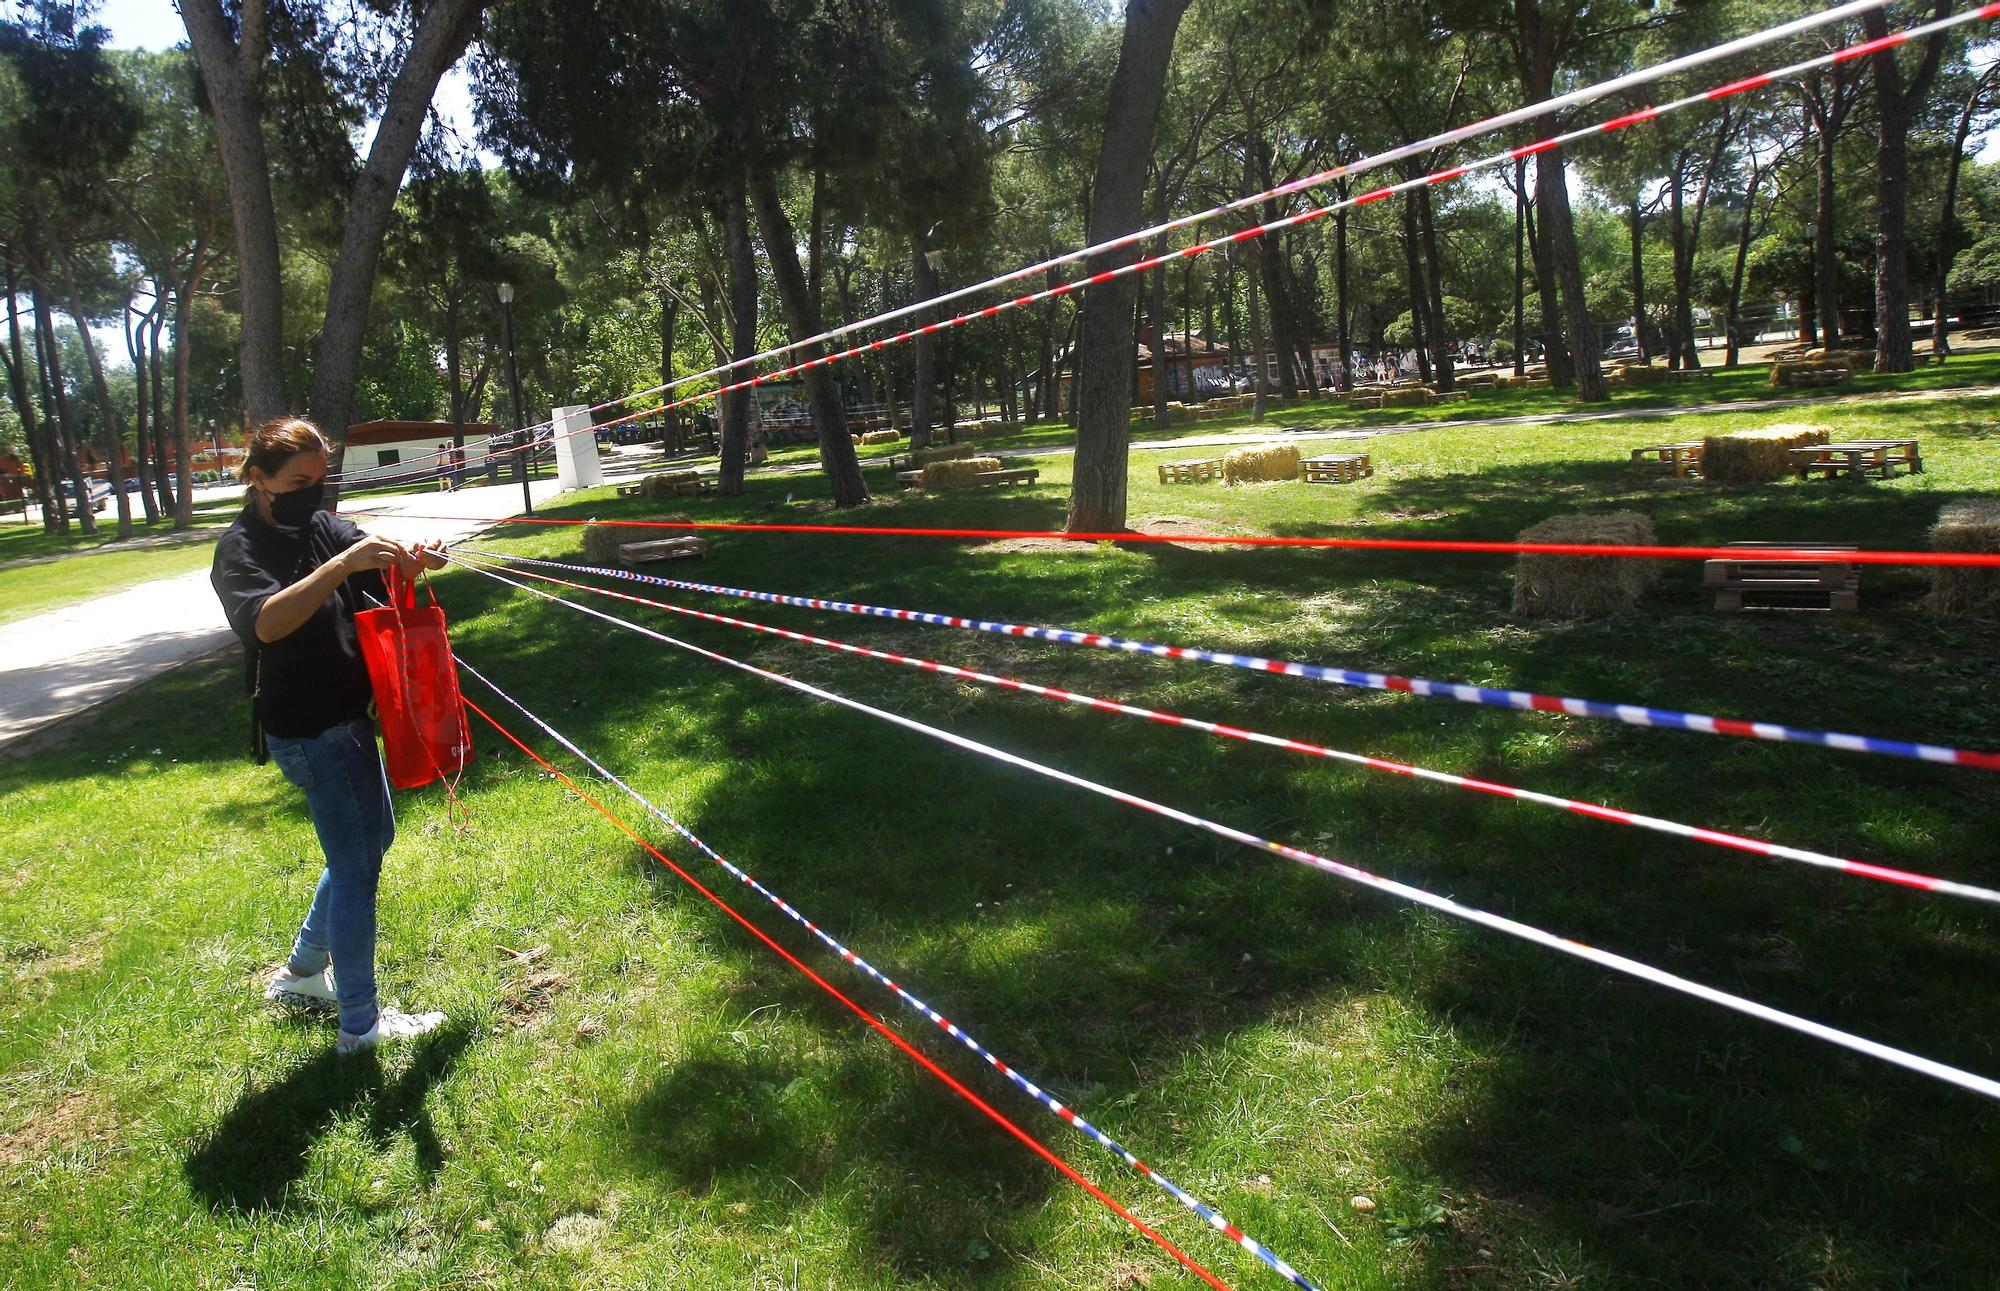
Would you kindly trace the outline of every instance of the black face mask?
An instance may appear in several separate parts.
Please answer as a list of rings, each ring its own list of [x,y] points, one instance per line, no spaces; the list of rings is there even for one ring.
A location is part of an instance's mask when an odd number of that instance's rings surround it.
[[[324,481],[289,492],[268,495],[273,523],[286,528],[300,528],[307,524],[314,512],[319,510],[324,498],[325,486]]]

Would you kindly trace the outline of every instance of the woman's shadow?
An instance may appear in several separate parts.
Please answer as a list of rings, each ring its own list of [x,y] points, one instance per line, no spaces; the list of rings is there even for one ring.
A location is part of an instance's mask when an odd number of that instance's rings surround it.
[[[472,1039],[471,1030],[455,1026],[420,1041],[406,1070],[390,1080],[376,1051],[342,1056],[328,1049],[303,1062],[269,1085],[246,1093],[187,1156],[183,1169],[192,1191],[213,1209],[247,1211],[281,1209],[291,1204],[291,1186],[304,1176],[313,1144],[342,1114],[366,1105],[369,1138],[382,1145],[401,1132],[411,1136],[420,1173],[427,1182],[442,1166],[444,1153],[424,1104],[428,1090],[446,1076]]]

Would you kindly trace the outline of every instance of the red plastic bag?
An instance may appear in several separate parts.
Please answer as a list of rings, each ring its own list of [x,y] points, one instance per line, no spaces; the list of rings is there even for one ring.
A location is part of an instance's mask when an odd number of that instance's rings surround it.
[[[374,691],[388,778],[396,789],[413,789],[442,778],[451,783],[475,756],[443,614],[432,589],[430,605],[417,606],[414,585],[392,567],[385,572],[391,605],[358,613],[355,618],[359,640]]]

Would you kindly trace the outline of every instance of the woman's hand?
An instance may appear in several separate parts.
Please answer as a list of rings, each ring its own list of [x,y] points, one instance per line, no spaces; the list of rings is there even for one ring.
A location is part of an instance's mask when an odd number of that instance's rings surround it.
[[[340,554],[337,561],[344,576],[371,570],[384,570],[393,565],[406,564],[410,561],[410,554],[402,545],[389,538],[373,535],[366,535]]]
[[[443,540],[431,540],[415,544],[409,550],[409,555],[425,570],[436,570],[444,568],[448,562],[445,555],[446,545]]]

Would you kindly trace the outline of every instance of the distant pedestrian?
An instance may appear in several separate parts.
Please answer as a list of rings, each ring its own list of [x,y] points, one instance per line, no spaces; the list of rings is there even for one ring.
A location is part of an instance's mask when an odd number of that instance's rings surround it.
[[[338,1051],[347,1053],[426,1033],[446,1021],[442,1013],[407,1014],[379,1006],[375,979],[376,897],[383,857],[395,837],[395,823],[371,714],[373,694],[353,619],[369,597],[388,600],[381,571],[396,565],[406,575],[445,564],[440,547],[409,546],[364,533],[351,522],[320,509],[329,460],[327,440],[310,421],[285,417],[255,429],[240,477],[249,487],[243,511],[217,542],[211,579],[230,625],[244,645],[257,761],[275,760],[286,779],[303,792],[325,861],[314,896],[286,963],[268,980],[266,999],[338,1010]]]

